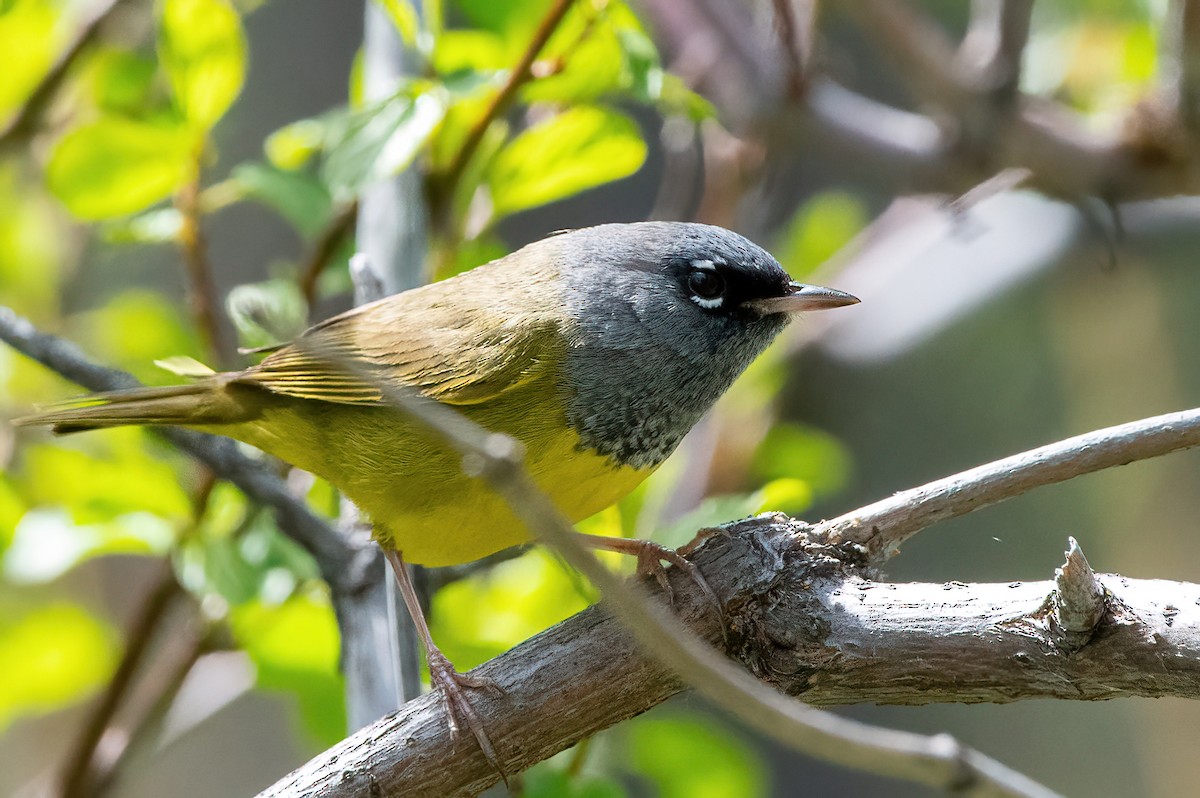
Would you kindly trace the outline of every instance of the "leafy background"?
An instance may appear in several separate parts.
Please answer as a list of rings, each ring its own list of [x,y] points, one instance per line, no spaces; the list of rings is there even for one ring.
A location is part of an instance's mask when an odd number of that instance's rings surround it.
[[[578,2],[552,36],[530,81],[457,175],[454,160],[550,4],[541,0],[426,3],[431,33],[418,34],[414,9],[399,0],[382,5],[428,67],[383,102],[362,99],[360,9],[311,1],[165,0],[124,5],[74,66],[38,134],[4,135],[0,148],[0,301],[152,384],[179,379],[153,363],[180,355],[226,367],[243,362],[234,352],[284,338],[348,304],[350,236],[335,236],[326,267],[311,271],[314,250],[347,219],[361,190],[415,165],[431,176],[431,279],[463,271],[559,228],[647,218],[672,186],[665,149],[682,130],[717,148],[730,139],[709,102],[664,68],[650,31],[624,2]],[[864,295],[863,313],[806,347],[803,330],[762,357],[669,464],[630,499],[584,523],[590,531],[647,536],[678,546],[700,526],[774,508],[812,519],[1061,434],[1189,405],[1196,288],[1187,215],[1151,209],[1131,214],[1118,268],[1109,268],[1093,233],[1057,202],[1020,193],[989,204],[982,230],[897,257],[896,278],[862,287],[822,277]],[[118,668],[130,621],[154,591],[183,588],[152,644],[156,667],[120,719],[129,736],[112,794],[249,795],[345,734],[336,622],[314,565],[258,508],[147,433],[132,428],[58,440],[1,425],[0,446],[0,792],[42,786],[69,749],[89,705]],[[1194,455],[1058,488],[922,535],[895,564],[895,579],[1002,580],[1048,578],[1067,534],[1077,534],[1099,569],[1195,581],[1196,543],[1189,539]],[[684,697],[533,769],[522,786],[527,796],[730,796],[861,793],[920,794],[786,755]],[[1037,702],[1005,707],[851,708],[850,715],[929,732],[947,730],[1063,790],[1109,794],[1172,794],[1196,776],[1185,748],[1197,711],[1181,702],[1124,702],[1100,706]],[[1155,4],[1095,2],[1042,11],[1027,53],[1025,88],[1072,105],[1099,126],[1146,91],[1156,72],[1162,10]],[[434,634],[461,669],[481,662],[589,604],[594,592],[544,551],[534,550],[443,588],[433,597]],[[837,160],[815,155],[780,172],[799,187],[788,204],[756,209],[753,192],[709,199],[700,216],[751,232],[799,278],[844,254],[890,197],[840,178]],[[89,4],[64,0],[9,0],[0,6],[0,119],[15,117],[88,15]],[[78,390],[6,349],[0,349],[0,417]],[[1027,263],[981,299],[983,263]],[[306,494],[316,510],[334,516],[337,499],[318,482]],[[206,308],[186,298],[209,278],[219,305]],[[887,94],[891,79],[864,67],[860,80]],[[955,4],[932,4],[951,27],[962,23]],[[847,38],[842,57],[859,57],[863,44]]]

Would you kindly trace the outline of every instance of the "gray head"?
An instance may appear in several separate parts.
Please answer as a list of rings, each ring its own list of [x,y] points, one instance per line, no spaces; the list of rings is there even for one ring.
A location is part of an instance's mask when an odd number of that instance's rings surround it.
[[[841,292],[795,283],[771,255],[742,236],[719,227],[691,223],[647,222],[605,225],[574,231],[557,237],[566,304],[573,321],[566,366],[573,395],[568,404],[568,418],[586,445],[625,464],[643,468],[659,464],[754,358],[772,341],[796,311],[836,307],[856,303],[857,299]]]

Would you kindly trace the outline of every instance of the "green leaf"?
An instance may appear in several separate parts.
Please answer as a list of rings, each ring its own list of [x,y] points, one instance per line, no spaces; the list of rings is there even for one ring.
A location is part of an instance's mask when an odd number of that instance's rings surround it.
[[[523,788],[520,794],[522,798],[623,798],[627,794],[618,781],[607,777],[572,775],[558,768],[540,765],[523,774]]]
[[[810,273],[852,240],[866,226],[868,215],[864,203],[853,195],[836,191],[829,191],[813,197],[800,208],[789,223],[774,251],[785,269],[795,277]]]
[[[330,745],[345,736],[345,715],[342,680],[337,667],[339,656],[339,633],[332,609],[327,600],[315,595],[294,597],[278,605],[254,602],[235,608],[231,615],[231,628],[236,639],[257,667],[259,686],[266,689],[287,691],[296,697],[306,728],[324,745]]]
[[[322,171],[323,176],[335,198],[344,199],[357,194],[364,186],[390,178],[410,165],[444,117],[447,110],[447,97],[439,87],[410,88],[390,98],[334,119],[330,125],[326,156]]]
[[[0,672],[5,675],[0,681],[0,731],[20,716],[46,713],[82,699],[107,681],[115,666],[118,649],[114,629],[77,606],[60,602],[18,616],[10,609],[0,613]]]
[[[660,798],[725,798],[729,795],[750,798],[768,795],[766,766],[752,748],[712,720],[699,714],[675,712],[646,715],[629,722],[625,730],[626,761],[634,772],[651,780]]]
[[[313,236],[323,229],[330,216],[332,201],[328,191],[322,183],[309,173],[298,171],[285,171],[266,164],[250,162],[238,165],[232,172],[232,177],[246,195],[262,202],[278,212],[306,236]]]
[[[755,453],[754,468],[756,474],[765,479],[799,479],[809,484],[816,495],[826,496],[845,487],[851,471],[850,455],[840,441],[829,434],[816,428],[794,423],[780,423],[771,428]]]
[[[489,170],[488,179],[496,215],[501,216],[568,197],[590,188],[628,176],[637,171],[645,160],[647,148],[634,121],[621,113],[598,106],[580,106],[568,110],[523,132],[515,138],[496,156]]]
[[[227,0],[165,0],[159,30],[159,51],[180,108],[188,122],[197,129],[207,131],[224,115],[241,90],[245,73],[246,44],[239,15]]]
[[[51,190],[77,218],[88,220],[111,218],[139,211],[169,196],[194,175],[193,153],[196,139],[183,127],[149,124],[110,115],[71,131],[56,144],[47,168],[47,179]]]
[[[326,123],[319,119],[304,119],[290,124],[269,135],[264,144],[264,149],[267,159],[276,167],[282,170],[297,170],[305,166],[323,147],[326,135]]]

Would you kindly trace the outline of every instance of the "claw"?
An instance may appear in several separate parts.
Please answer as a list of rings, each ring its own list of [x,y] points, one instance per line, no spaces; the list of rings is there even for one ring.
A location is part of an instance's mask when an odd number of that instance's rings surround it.
[[[728,632],[723,605],[697,566],[673,549],[651,541],[588,535],[580,535],[587,545],[635,555],[637,559],[637,575],[644,577],[653,575],[662,588],[669,603],[674,607],[674,594],[669,582],[663,562],[667,562],[681,569],[697,586],[712,605],[719,620],[723,642],[728,646]]]
[[[503,694],[503,690],[495,680],[488,677],[459,673],[436,647],[428,655],[431,685],[442,692],[443,703],[446,708],[452,737],[457,737],[464,725],[469,729],[489,763],[499,774],[507,786],[507,775],[501,766],[499,758],[485,730],[483,722],[472,705],[465,689],[484,689],[497,694]]]

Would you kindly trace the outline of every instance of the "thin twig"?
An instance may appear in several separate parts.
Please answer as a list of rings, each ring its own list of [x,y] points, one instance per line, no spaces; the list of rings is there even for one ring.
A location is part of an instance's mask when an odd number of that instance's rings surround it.
[[[993,103],[1008,105],[1018,94],[1021,72],[1021,59],[1029,37],[1034,0],[973,0],[971,6],[971,20],[956,59],[973,79],[979,90],[989,95]]]
[[[811,535],[834,544],[849,542],[865,547],[871,559],[882,561],[896,553],[900,545],[924,528],[1022,494],[1037,487],[1059,483],[1078,476],[1200,445],[1200,410],[1190,410],[1148,418],[1083,434],[980,466],[893,496],[815,526]]]
[[[346,593],[361,588],[364,568],[378,556],[371,549],[355,550],[344,541],[302,501],[294,497],[285,483],[258,462],[241,454],[232,440],[174,428],[156,430],[183,451],[209,466],[219,476],[235,485],[253,500],[272,509],[281,531],[304,548],[314,557],[323,577],[331,586],[336,603]],[[56,336],[40,332],[28,321],[4,306],[0,306],[0,340],[66,378],[92,391],[108,391],[137,387],[141,384],[129,373],[92,363],[74,344]]]
[[[507,110],[520,88],[532,78],[531,66],[572,5],[573,0],[556,0],[539,24],[529,44],[508,76],[506,81],[468,133],[449,165],[442,173],[432,176],[431,182],[437,189],[434,193],[444,200],[452,195],[457,184],[492,123]]]
[[[133,622],[127,637],[125,652],[100,699],[89,714],[78,737],[67,756],[63,769],[60,795],[64,798],[80,798],[90,794],[95,775],[92,766],[97,747],[133,682],[133,678],[142,662],[149,645],[174,602],[184,594],[168,560],[162,560],[154,584],[141,604],[140,612]]]
[[[580,543],[570,523],[524,471],[522,445],[506,435],[490,432],[450,407],[380,380],[357,364],[324,350],[319,343],[303,342],[335,366],[377,386],[383,400],[437,432],[463,456],[464,469],[493,488],[540,541],[549,544],[599,588],[608,606],[629,628],[648,653],[705,696],[749,726],[797,750],[847,767],[944,788],[971,785],[972,794],[983,796],[1047,796],[1055,794],[1022,775],[942,734],[935,737],[877,728],[828,713],[786,698],[754,678],[685,629],[661,606],[651,601],[645,591],[613,574]]]
[[[153,698],[141,713],[128,724],[128,731],[124,734],[117,750],[112,751],[106,762],[100,763],[94,772],[89,795],[93,798],[97,798],[111,791],[134,752],[151,742],[158,736],[162,720],[170,709],[185,681],[201,658],[213,649],[213,632],[194,629],[189,632],[189,637],[180,648],[182,652],[161,675],[152,692]]]
[[[202,212],[200,200],[200,166],[201,152],[195,155],[195,177],[182,188],[175,201],[182,217],[178,240],[188,282],[188,303],[209,355],[219,362],[224,361],[226,351],[223,345],[223,337],[218,314],[218,306],[210,261],[207,254],[207,246],[202,227]]]
[[[105,23],[125,0],[100,0],[86,15],[82,26],[0,134],[0,151],[25,139],[34,133],[48,106],[56,95],[72,67],[80,56],[94,41]]]
[[[798,23],[791,0],[773,0],[774,20],[780,46],[787,64],[786,94],[791,101],[799,100],[803,94],[804,88],[807,58],[811,51],[811,43],[814,0],[806,2],[806,15],[802,23]]]
[[[358,201],[354,200],[338,210],[314,240],[311,250],[300,269],[298,280],[300,291],[310,309],[315,303],[318,280],[346,239],[353,231],[359,208]]]

